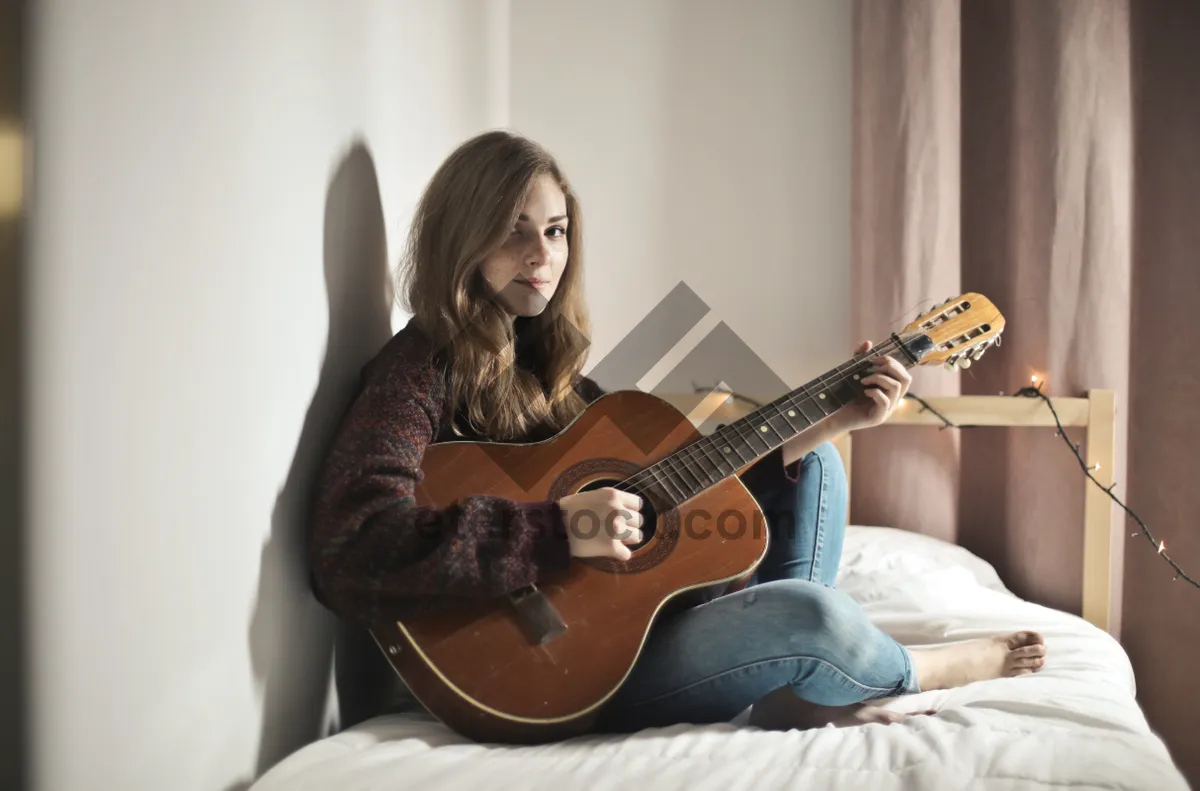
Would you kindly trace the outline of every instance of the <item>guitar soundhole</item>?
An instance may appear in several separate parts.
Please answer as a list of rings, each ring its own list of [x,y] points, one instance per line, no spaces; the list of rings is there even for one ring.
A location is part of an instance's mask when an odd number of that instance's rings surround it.
[[[599,479],[590,482],[581,487],[580,491],[590,491],[607,487],[612,487],[638,495],[642,500],[642,506],[640,512],[643,519],[642,532],[642,541],[635,544],[626,544],[630,549],[635,551],[649,543],[657,533],[657,513],[650,498],[633,487],[626,485],[619,485],[621,480],[613,479]],[[590,523],[578,525],[580,530],[591,530],[596,526]]]
[[[609,486],[638,494],[642,498],[643,540],[635,545],[629,545],[634,552],[628,561],[597,557],[576,559],[580,563],[605,572],[617,574],[634,574],[655,568],[670,556],[679,540],[680,526],[679,512],[670,503],[660,499],[653,491],[643,492],[627,484],[618,486],[621,481],[627,481],[642,469],[641,465],[622,459],[601,457],[584,460],[568,467],[559,474],[547,493],[547,499],[556,500],[570,494]],[[584,522],[578,526],[585,530],[592,529],[592,524]]]

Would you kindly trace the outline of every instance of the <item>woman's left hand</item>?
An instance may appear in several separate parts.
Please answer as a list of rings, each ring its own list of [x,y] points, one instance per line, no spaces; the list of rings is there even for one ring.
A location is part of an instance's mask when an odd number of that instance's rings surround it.
[[[844,407],[839,416],[843,430],[855,430],[876,426],[884,423],[901,403],[912,382],[912,377],[902,364],[887,355],[871,359],[873,366],[871,373],[860,381],[866,388],[862,396]],[[873,345],[865,340],[855,351],[856,355],[869,351]]]

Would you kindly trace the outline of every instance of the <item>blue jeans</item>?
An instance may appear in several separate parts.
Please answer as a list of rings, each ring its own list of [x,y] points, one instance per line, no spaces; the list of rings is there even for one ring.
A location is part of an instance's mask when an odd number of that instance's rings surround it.
[[[846,475],[837,450],[827,442],[801,460],[798,481],[776,484],[770,491],[752,491],[765,514],[770,538],[769,552],[747,587],[669,617],[655,625],[628,680],[604,708],[597,726],[602,730],[628,731],[680,723],[728,722],[772,690],[789,685],[797,696],[814,704],[836,706],[919,691],[909,652],[873,625],[854,599],[833,588],[842,547],[847,511]]]

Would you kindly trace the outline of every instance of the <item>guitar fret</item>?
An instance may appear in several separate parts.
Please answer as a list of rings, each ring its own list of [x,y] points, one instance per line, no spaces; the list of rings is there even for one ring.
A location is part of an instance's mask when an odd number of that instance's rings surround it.
[[[825,413],[819,408],[811,397],[810,398],[803,390],[793,399],[796,409],[804,418],[810,426],[815,424],[825,417]]]
[[[770,417],[767,422],[774,431],[780,436],[781,442],[785,442],[794,437],[797,432],[794,426],[793,427],[786,417],[781,411]]]
[[[803,417],[796,411],[795,407],[786,402],[779,406],[780,416],[794,433],[799,433],[809,426],[798,427],[792,418]]]
[[[736,453],[736,448],[725,442],[710,438],[713,447],[713,451],[729,469],[729,474],[734,473],[742,465],[739,463],[743,458],[740,453]]]
[[[701,490],[717,482],[720,478],[712,479],[708,471],[703,463],[703,458],[698,456],[694,455],[694,446],[689,446],[693,448],[692,455],[686,460],[686,465],[697,480],[700,485]],[[701,480],[701,475],[708,480],[707,481]]]
[[[809,428],[815,424],[817,420],[809,417],[803,410],[800,404],[797,403],[795,398],[789,398],[785,400],[785,418],[794,429],[799,433]],[[802,421],[803,425],[796,427],[795,420]]]
[[[693,478],[700,488],[693,490],[691,484],[687,484],[686,480],[682,474],[677,475],[686,486],[688,493],[688,498],[692,497],[705,487],[700,481],[691,471],[687,463],[681,460],[676,460],[671,463],[679,473],[685,472]]]
[[[837,391],[841,399],[847,404],[863,392],[863,388],[860,381],[862,377],[866,375],[866,369],[860,367],[850,376],[846,377],[844,381],[837,387]]]
[[[732,452],[736,453],[741,460],[743,464],[738,466],[743,466],[748,460],[745,455],[741,453],[739,446],[741,443],[739,438],[730,436],[723,436],[721,441],[722,445],[722,450],[727,447]],[[726,433],[722,430],[722,434]]]
[[[755,448],[746,440],[746,433],[742,430],[737,430],[732,427],[730,427],[724,436],[724,440],[734,451],[739,457],[742,463],[740,466],[745,466],[746,462],[752,461],[757,458],[759,454]]]
[[[752,459],[757,459],[762,453],[766,452],[765,449],[761,450],[750,441],[754,435],[743,435],[739,437],[739,442],[746,450]]]
[[[682,451],[687,456],[686,463],[693,469],[698,471],[704,478],[709,479],[707,483],[703,483],[702,486],[706,486],[710,485],[720,479],[712,479],[710,471],[707,468],[705,454],[700,446],[700,440],[683,448]]]
[[[694,470],[688,465],[682,457],[677,457],[672,461],[678,477],[685,487],[686,494],[691,498],[704,488],[704,484],[697,476]]]
[[[819,403],[822,408],[826,410],[828,414],[832,414],[838,410],[843,405],[834,398],[832,393],[828,391],[824,391],[820,394],[824,397],[820,399]]]
[[[697,444],[699,450],[705,463],[713,469],[715,474],[714,483],[721,482],[732,470],[728,472],[722,467],[724,460],[717,451],[711,437],[704,437]]]
[[[781,443],[786,441],[787,437],[778,430],[772,422],[775,418],[774,416],[767,416],[763,422],[763,424],[771,429],[779,439]]]
[[[823,393],[815,396],[809,395],[807,400],[820,411],[822,419],[831,414],[833,410],[828,409],[825,407],[829,406],[822,397]]]
[[[661,480],[666,484],[670,484],[676,491],[676,495],[668,499],[674,499],[675,503],[677,504],[689,498],[682,496],[683,492],[671,479],[671,474],[668,465],[662,465],[661,474]],[[660,465],[654,465],[657,467]]]
[[[656,476],[651,478],[651,482],[643,486],[648,493],[656,487],[661,493],[661,499],[666,502],[670,503],[674,501],[674,497]]]
[[[765,454],[771,450],[771,446],[763,436],[762,423],[761,419],[756,419],[751,425],[752,431],[744,440],[748,446],[752,449],[755,457]],[[760,442],[763,446],[761,450],[756,449],[749,439],[751,436]],[[756,417],[759,417],[757,413],[754,413]]]
[[[674,475],[684,495],[685,499],[689,499],[695,496],[698,491],[697,483],[694,478],[686,474],[685,468],[676,461],[673,464]]]
[[[837,396],[835,389],[832,385],[828,385],[823,388],[822,393],[827,396],[827,400],[831,403],[835,411],[845,405]]]
[[[705,454],[706,459],[710,459],[715,466],[718,476],[717,481],[723,479],[737,470],[725,460],[713,441],[712,437],[706,437],[699,442],[698,445],[702,444],[708,447],[701,449]],[[730,468],[728,470],[724,469],[726,467]]]

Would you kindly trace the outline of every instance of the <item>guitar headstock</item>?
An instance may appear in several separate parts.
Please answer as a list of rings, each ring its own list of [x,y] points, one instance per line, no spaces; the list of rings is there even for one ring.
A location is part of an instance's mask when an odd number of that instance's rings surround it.
[[[904,337],[927,336],[933,347],[923,354],[919,365],[946,364],[948,368],[958,367],[969,368],[973,360],[978,360],[989,346],[998,345],[1005,323],[1004,317],[988,299],[977,293],[967,293],[935,306],[905,327],[900,334]]]

